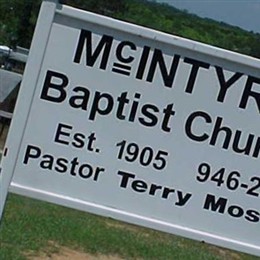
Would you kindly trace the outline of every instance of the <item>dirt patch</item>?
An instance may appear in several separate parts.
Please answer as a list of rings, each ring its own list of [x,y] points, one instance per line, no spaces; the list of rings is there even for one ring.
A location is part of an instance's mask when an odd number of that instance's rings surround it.
[[[141,233],[143,237],[148,237],[150,236],[149,232],[145,232],[146,228],[143,229],[139,226],[137,226],[130,224],[125,223],[116,221],[115,220],[107,219],[109,220],[105,220],[105,224],[109,227],[116,228],[114,229],[130,230],[128,231],[140,234]],[[142,229],[142,231],[140,230]]]
[[[124,259],[117,256],[111,256],[103,255],[97,254],[99,255],[93,255],[86,253],[70,249],[66,247],[60,247],[58,252],[52,253],[41,253],[37,255],[26,254],[28,260],[122,260]]]
[[[136,232],[140,232],[140,227],[135,226],[130,224],[118,222],[119,221],[110,220],[110,219],[106,221],[105,220],[105,224],[109,227],[115,228],[118,229],[124,229],[124,230],[126,229],[130,231]]]
[[[222,259],[228,259],[237,260],[241,260],[242,258],[239,253],[233,252],[229,250],[220,248],[213,245],[210,246],[214,252],[214,254],[221,256]]]

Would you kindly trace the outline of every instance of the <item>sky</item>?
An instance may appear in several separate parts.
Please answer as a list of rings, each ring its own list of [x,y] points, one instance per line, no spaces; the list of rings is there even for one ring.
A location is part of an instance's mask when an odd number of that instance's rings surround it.
[[[257,33],[260,33],[260,0],[156,0],[156,2],[166,3],[171,5],[179,9],[186,9],[190,13],[196,14],[201,17],[205,17],[220,21],[236,26],[240,27],[243,29]]]

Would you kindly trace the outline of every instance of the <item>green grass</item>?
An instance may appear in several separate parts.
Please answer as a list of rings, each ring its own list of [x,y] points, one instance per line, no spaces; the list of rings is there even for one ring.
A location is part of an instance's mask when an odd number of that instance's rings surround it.
[[[260,259],[260,258],[243,254],[194,241],[156,231],[127,224],[110,219],[97,216],[51,204],[15,195],[9,195],[2,224],[0,228],[0,260],[19,260],[26,259],[28,253],[39,254],[43,252],[48,255],[59,251],[59,247],[63,246],[80,251],[95,254],[115,255],[124,259],[158,259],[204,260],[218,259],[225,260],[238,259],[247,260]]]

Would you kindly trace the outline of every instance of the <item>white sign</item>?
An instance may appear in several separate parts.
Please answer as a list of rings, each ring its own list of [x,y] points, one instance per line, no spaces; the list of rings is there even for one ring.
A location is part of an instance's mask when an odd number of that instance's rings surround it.
[[[9,182],[13,173],[11,191],[21,194],[102,215],[250,253],[260,255],[260,175],[259,171],[260,129],[258,121],[260,106],[260,95],[259,60],[122,22],[75,9],[45,1],[42,7],[13,121],[4,156],[2,176],[2,185]]]

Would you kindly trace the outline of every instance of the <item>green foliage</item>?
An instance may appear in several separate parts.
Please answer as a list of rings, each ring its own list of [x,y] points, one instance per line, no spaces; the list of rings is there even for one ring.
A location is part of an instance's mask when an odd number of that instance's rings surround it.
[[[222,22],[220,23],[210,19],[199,18],[198,16],[190,14],[185,11],[181,11],[169,5],[137,0],[129,0],[127,5],[128,9],[123,19],[135,23],[162,31],[179,36],[198,41],[219,47],[230,50],[253,56],[260,58],[260,34],[249,32],[237,27],[231,26]]]
[[[202,19],[195,15],[190,14],[186,11],[181,11],[173,7],[166,4],[160,4],[153,1],[143,0],[63,0],[62,2],[75,7],[105,15],[117,18],[126,21],[155,29],[172,34],[234,51],[260,58],[260,34],[249,32],[227,24],[214,21],[210,19]],[[41,0],[0,0],[0,43],[13,46],[18,45],[29,48]]]
[[[21,45],[25,47],[29,48],[32,36],[33,31],[36,21],[40,5],[41,0],[27,0],[23,1],[17,0],[0,0],[0,43],[8,45],[12,47],[17,45]]]

